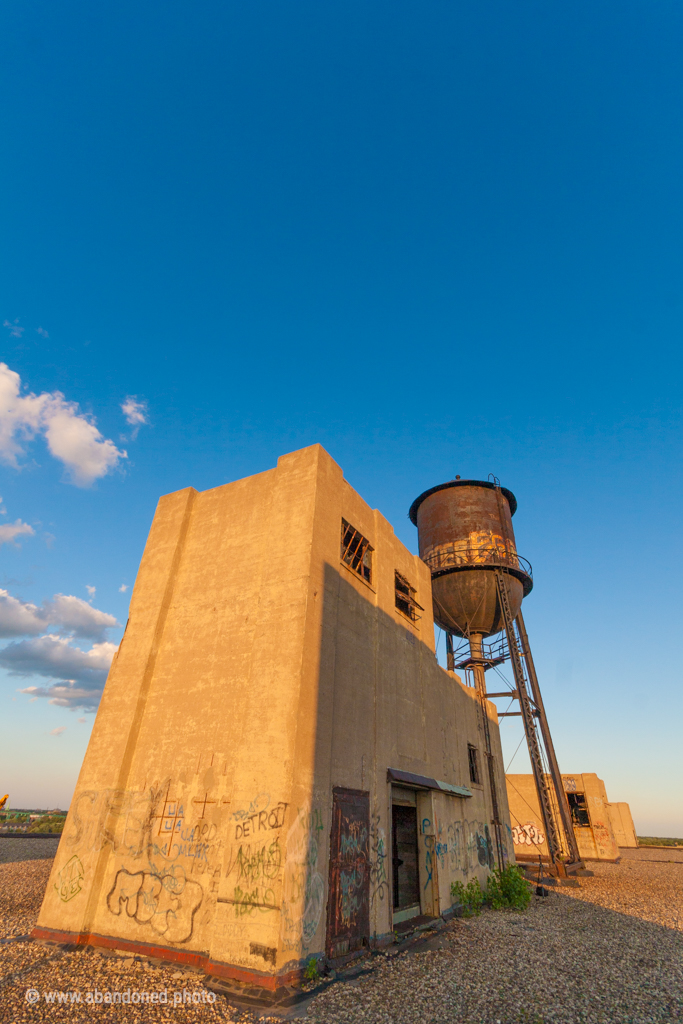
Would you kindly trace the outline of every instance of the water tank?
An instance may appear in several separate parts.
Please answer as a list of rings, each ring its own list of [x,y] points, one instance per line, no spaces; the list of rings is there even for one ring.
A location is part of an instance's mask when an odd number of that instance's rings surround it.
[[[533,588],[531,566],[517,554],[511,521],[518,505],[512,492],[490,481],[456,479],[426,490],[411,505],[409,516],[418,529],[419,554],[431,569],[435,621],[449,632],[465,637],[475,634],[489,636],[502,630],[504,626],[497,592],[495,568],[505,567],[512,614],[517,616],[523,599]]]

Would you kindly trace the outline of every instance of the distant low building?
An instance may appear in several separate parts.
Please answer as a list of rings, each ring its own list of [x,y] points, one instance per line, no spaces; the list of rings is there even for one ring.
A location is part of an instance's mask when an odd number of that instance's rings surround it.
[[[569,804],[580,854],[584,860],[618,861],[620,847],[634,847],[638,845],[629,807],[626,803],[611,804],[608,800],[604,783],[595,773],[562,775],[564,788]],[[548,858],[548,848],[533,775],[507,775],[506,780],[515,855],[518,862]]]
[[[607,807],[613,831],[618,847],[623,848],[634,848],[638,846],[638,842],[634,824],[628,803],[622,802],[616,803],[608,803]]]

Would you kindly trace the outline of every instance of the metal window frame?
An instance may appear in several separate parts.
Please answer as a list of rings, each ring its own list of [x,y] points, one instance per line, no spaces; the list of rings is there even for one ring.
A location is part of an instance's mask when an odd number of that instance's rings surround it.
[[[468,743],[468,764],[471,784],[481,785],[481,773],[478,754],[479,752],[476,746]]]
[[[425,611],[418,603],[415,597],[416,593],[416,588],[412,587],[408,579],[396,569],[394,571],[395,581],[395,607],[409,618],[413,622],[418,621],[421,617],[417,611]],[[405,608],[400,606],[405,604]]]
[[[368,540],[360,532],[342,517],[341,526],[341,561],[365,582],[372,586],[372,555],[373,549]]]

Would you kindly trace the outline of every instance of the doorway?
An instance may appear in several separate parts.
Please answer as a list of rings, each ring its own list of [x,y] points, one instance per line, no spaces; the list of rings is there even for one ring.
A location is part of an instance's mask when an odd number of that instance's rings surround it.
[[[417,807],[392,804],[392,840],[393,896],[394,924],[420,914],[420,898],[418,852]]]

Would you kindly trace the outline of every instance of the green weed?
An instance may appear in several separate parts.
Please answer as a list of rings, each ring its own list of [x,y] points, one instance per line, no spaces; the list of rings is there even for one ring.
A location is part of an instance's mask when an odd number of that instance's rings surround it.
[[[478,879],[474,878],[466,886],[460,881],[451,883],[451,897],[454,903],[461,903],[464,917],[469,917],[480,914],[482,905],[486,904],[493,909],[510,909],[525,910],[531,901],[531,891],[519,868],[515,865],[509,865],[503,869],[495,869],[490,873],[485,890],[481,889]]]
[[[484,898],[478,879],[474,878],[465,886],[461,881],[453,882],[450,887],[452,900],[461,904],[463,908],[463,916],[468,917],[480,914]]]
[[[304,979],[309,982],[314,982],[319,980],[321,976],[318,969],[317,959],[315,957],[311,957],[306,966],[304,972]]]
[[[485,901],[493,909],[514,909],[522,911],[527,908],[531,900],[531,890],[521,871],[517,865],[508,865],[502,869],[495,869],[490,873],[484,895]]]

